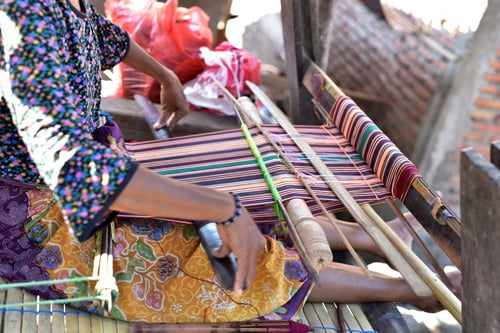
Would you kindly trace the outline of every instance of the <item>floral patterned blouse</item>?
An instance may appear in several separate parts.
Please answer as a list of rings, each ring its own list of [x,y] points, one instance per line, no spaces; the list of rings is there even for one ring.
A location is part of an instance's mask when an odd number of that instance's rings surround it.
[[[98,14],[93,7],[82,1],[81,12],[72,6],[68,0],[2,0],[0,7],[0,177],[36,185],[47,185],[54,193],[76,237],[82,241],[90,237],[102,222],[104,216],[110,205],[136,170],[137,165],[129,159],[119,155],[94,140],[92,134],[109,116],[100,110],[101,79],[100,71],[114,66],[126,56],[130,41],[127,33]]]

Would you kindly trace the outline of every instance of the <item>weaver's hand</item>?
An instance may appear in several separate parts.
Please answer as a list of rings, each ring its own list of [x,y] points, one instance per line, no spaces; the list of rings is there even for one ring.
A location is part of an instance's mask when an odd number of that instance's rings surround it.
[[[161,116],[154,125],[154,129],[159,129],[165,126],[167,126],[170,131],[176,126],[180,119],[181,119],[189,113],[189,105],[184,93],[182,85],[177,77],[172,71],[172,75],[169,75],[168,79],[161,84],[161,93],[160,97],[161,101]]]
[[[218,231],[223,245],[218,249],[214,250],[213,255],[220,258],[227,256],[232,252],[237,260],[237,268],[236,277],[233,289],[236,294],[240,295],[245,287],[249,288],[253,281],[256,271],[258,257],[265,246],[266,240],[247,211],[243,208],[241,216],[234,222],[226,226],[218,225]]]

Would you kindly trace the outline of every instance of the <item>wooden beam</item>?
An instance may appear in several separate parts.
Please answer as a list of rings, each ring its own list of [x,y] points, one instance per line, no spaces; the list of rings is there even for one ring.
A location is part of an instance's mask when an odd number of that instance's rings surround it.
[[[297,124],[321,124],[320,120],[316,118],[312,110],[311,97],[310,93],[302,86],[301,81],[304,74],[309,64],[311,58],[314,59],[313,41],[314,37],[312,30],[311,17],[311,7],[317,4],[316,0],[309,1],[291,0],[281,0],[281,16],[283,24],[283,34],[285,49],[285,53],[286,73],[288,81],[289,95],[289,102],[286,111],[292,123]]]

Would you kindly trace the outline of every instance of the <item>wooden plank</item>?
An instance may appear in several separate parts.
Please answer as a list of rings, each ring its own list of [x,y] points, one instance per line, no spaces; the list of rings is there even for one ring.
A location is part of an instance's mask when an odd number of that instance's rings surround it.
[[[26,333],[32,333],[37,332],[37,322],[36,305],[31,305],[27,306],[24,306],[23,309],[21,327],[21,332]],[[22,290],[23,296],[23,303],[29,303],[36,302],[37,299],[36,296],[30,293],[25,290]]]
[[[132,140],[142,141],[155,139],[140,110],[137,105],[133,100],[118,98],[103,98],[101,102],[101,108],[113,116],[114,120],[119,124],[124,136],[125,140],[129,141]]]
[[[96,315],[92,315],[91,318],[91,325],[92,333],[106,333],[103,329],[103,321],[102,323],[103,318],[102,316]]]
[[[73,307],[72,307],[68,305],[64,305],[65,315],[64,317],[65,321],[65,332],[68,333],[79,333],[79,324],[78,315]]]
[[[474,332],[489,333],[498,332],[500,325],[500,309],[498,305],[500,301],[500,294],[496,286],[500,285],[500,265],[498,265],[498,255],[500,251],[500,225],[498,220],[500,215],[500,170],[494,165],[485,161],[477,151],[470,148],[461,151],[460,168],[460,181],[462,214],[463,276],[462,284],[463,290],[463,311],[464,323],[463,328],[464,332]]]
[[[328,311],[324,303],[312,303],[314,309],[321,323],[321,326],[325,328],[338,327],[338,322],[333,319],[337,317],[332,318],[332,314]]]
[[[117,327],[117,330],[119,333],[124,332],[128,332],[130,329],[130,323],[125,321],[120,320],[116,320],[115,322]],[[94,333],[93,331],[92,333]],[[105,331],[104,333],[106,333]]]
[[[412,333],[407,323],[399,311],[394,303],[388,302],[373,302],[371,303],[364,303],[360,305],[370,324],[374,328],[371,330],[387,333]]]
[[[37,308],[38,313],[37,320],[38,325],[37,326],[37,332],[42,333],[49,333],[52,331],[51,324],[51,313],[50,306],[49,304],[45,304],[43,305],[39,305]],[[38,295],[37,297],[37,301],[40,301],[41,299]]]
[[[369,330],[387,333],[412,333],[407,323],[393,302],[369,302],[364,303],[356,304],[356,307],[359,307],[364,317],[372,329]],[[352,265],[356,265],[354,260],[347,251],[336,251],[335,256],[337,261]],[[365,327],[364,324],[361,326]],[[356,315],[357,319],[358,315]]]
[[[459,268],[461,268],[461,239],[458,233],[449,228],[451,228],[451,224],[443,223],[435,219],[432,215],[432,202],[438,200],[439,196],[432,191],[423,181],[419,181],[419,188],[411,187],[404,202],[404,204],[412,214],[421,224],[436,243],[454,264]],[[445,209],[453,216],[457,216],[451,210],[451,209],[445,206]],[[459,225],[462,223],[457,221]]]
[[[360,330],[362,329],[356,318],[351,311],[347,304],[341,304],[337,305],[340,306],[342,310],[343,317],[346,325],[346,328],[352,331]]]
[[[324,333],[328,332],[324,329],[321,329],[323,326],[314,308],[312,303],[306,303],[304,306],[302,311],[307,318],[307,321],[311,327],[315,327],[314,332],[317,333],[324,332]]]
[[[140,107],[135,101],[127,99],[106,97],[102,99],[101,107],[105,111],[111,114],[115,120],[120,126],[126,140],[144,141],[151,140],[155,138],[146,120]],[[191,110],[188,115],[181,119],[176,127],[171,134],[173,136],[179,136],[198,133],[221,130],[237,128],[239,127],[236,117],[232,116],[220,116],[207,112]],[[158,110],[161,105],[153,104]]]
[[[13,309],[6,309],[4,317],[4,331],[11,333],[21,332],[21,326],[22,316],[21,309],[17,309],[11,308]],[[21,290],[17,288],[12,288],[7,290],[6,304],[15,304],[22,303],[23,298],[23,294]]]
[[[337,304],[331,303],[324,303],[324,305],[327,311],[328,312],[333,323],[333,327],[337,328],[340,327],[340,324],[338,316],[337,308]]]
[[[314,59],[313,54],[313,34],[311,28],[311,7],[317,5],[317,1],[281,0],[281,15],[282,21],[285,52],[286,71],[289,91],[289,104],[287,108],[287,113],[293,124],[319,124],[320,122],[314,115],[311,102],[311,94],[300,84],[310,59]]]
[[[52,304],[50,308],[52,312],[51,319],[51,332],[54,333],[65,332],[65,324],[64,305],[58,304]]]
[[[94,333],[92,329],[91,320],[91,314],[89,313],[87,314],[83,313],[79,313],[78,316],[78,329],[80,333],[90,333],[90,332]]]
[[[359,325],[362,330],[370,331],[374,330],[368,319],[365,315],[360,304],[354,303],[349,303],[347,305],[349,309],[352,313],[356,319]],[[389,332],[385,331],[383,331],[387,333]]]
[[[301,311],[300,311],[298,316],[299,316],[298,320],[303,323],[307,325],[312,326],[308,320],[307,316],[304,313],[302,308]]]
[[[119,333],[117,328],[116,321],[116,320],[111,319],[107,318],[103,318],[102,320],[103,326],[103,332],[108,333]]]

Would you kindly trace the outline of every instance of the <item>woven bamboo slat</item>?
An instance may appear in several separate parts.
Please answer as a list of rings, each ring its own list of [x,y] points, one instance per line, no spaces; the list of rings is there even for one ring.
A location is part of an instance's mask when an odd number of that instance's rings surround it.
[[[68,305],[54,304],[53,305],[45,304],[11,308],[0,309],[0,332],[5,333],[119,333],[128,332],[130,323],[118,320],[115,320],[96,315],[85,313]],[[0,304],[8,304],[33,302],[42,299],[20,288],[11,288],[6,290],[0,291]],[[5,282],[0,279],[0,284]]]
[[[84,313],[66,305],[56,304],[52,305],[29,306],[21,308],[8,308],[0,311],[0,328],[2,333],[105,333],[122,333],[129,332],[131,324],[127,322]],[[340,326],[337,315],[337,305],[320,303],[306,303],[297,320],[314,328],[314,333],[338,331]],[[344,317],[345,327],[351,330],[365,331],[369,332],[373,331],[367,319],[361,310],[358,304],[343,304],[342,306]],[[18,288],[14,288],[0,292],[0,304],[4,304],[37,301],[38,297]]]

